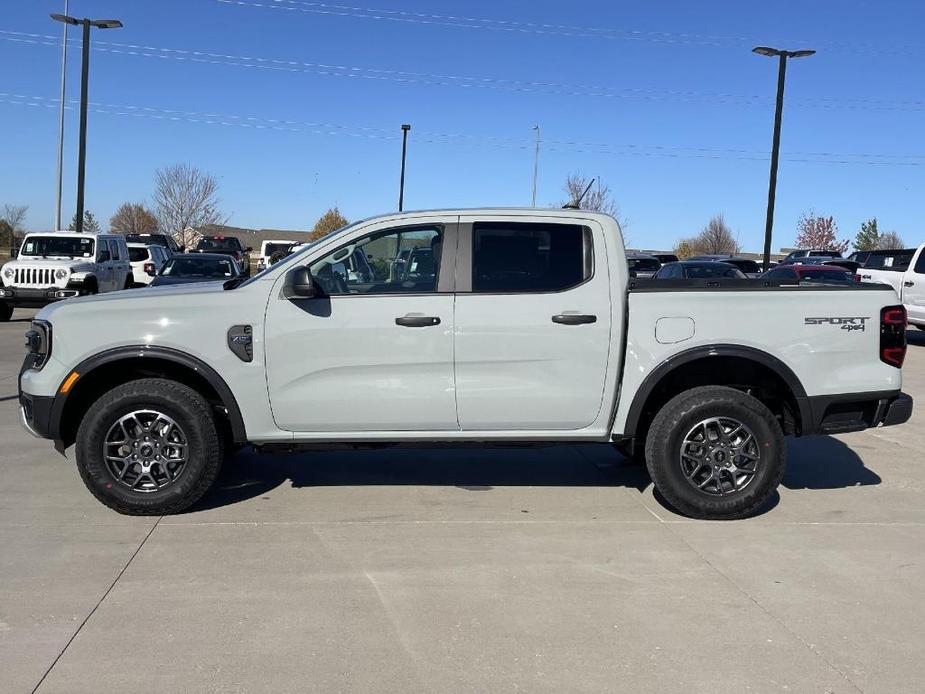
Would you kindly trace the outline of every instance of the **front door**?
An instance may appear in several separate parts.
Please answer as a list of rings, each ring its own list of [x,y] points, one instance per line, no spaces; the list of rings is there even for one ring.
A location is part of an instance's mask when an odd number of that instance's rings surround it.
[[[925,324],[925,247],[919,253],[916,262],[904,276],[903,298],[910,320],[920,325]]]
[[[456,343],[457,413],[462,430],[576,430],[592,425],[601,411],[611,338],[611,303],[609,274],[602,227],[593,222],[501,221],[474,216],[460,218],[459,253],[457,264]]]
[[[453,352],[454,300],[452,292],[452,261],[448,261],[451,272],[440,274],[445,239],[453,238],[452,248],[445,249],[448,258],[455,252],[455,217],[398,228],[380,228],[371,232],[351,231],[329,251],[307,260],[322,296],[299,301],[281,298],[282,276],[272,292],[266,316],[266,351],[268,390],[274,418],[280,429],[296,432],[356,432],[414,430],[457,430]],[[399,262],[404,257],[416,258],[417,262]]]

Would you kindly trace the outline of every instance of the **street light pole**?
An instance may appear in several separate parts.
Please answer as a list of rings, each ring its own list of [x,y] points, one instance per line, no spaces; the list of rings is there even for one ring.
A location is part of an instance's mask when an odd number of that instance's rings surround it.
[[[760,46],[753,49],[755,53],[766,56],[779,58],[779,65],[775,115],[772,144],[767,211],[763,255],[763,267],[766,271],[770,264],[770,259],[779,157],[780,140],[787,59],[792,58],[807,57],[815,54],[815,50],[788,51]]]
[[[93,20],[85,18],[79,20],[68,15],[52,14],[51,18],[69,25],[82,25],[82,62],[80,112],[78,168],[75,232],[81,233],[83,228],[85,179],[86,157],[86,139],[88,95],[90,34],[91,26],[102,29],[119,28],[123,26],[119,20]]]
[[[400,188],[398,208],[399,211],[403,211],[405,172],[407,145],[408,132],[412,129],[410,124],[403,124],[401,127],[403,133],[400,178]]]
[[[61,220],[63,177],[63,155],[65,120],[66,92],[66,78],[68,23],[64,23],[61,64],[61,78],[59,112],[59,123],[57,165],[57,188],[56,192],[55,229],[57,231],[62,229]],[[64,0],[64,12],[67,16],[69,0]]]
[[[538,166],[540,150],[540,125],[535,125],[533,129],[536,131],[536,135],[535,156],[533,177],[532,200],[532,207],[536,206],[537,185],[538,173]]]

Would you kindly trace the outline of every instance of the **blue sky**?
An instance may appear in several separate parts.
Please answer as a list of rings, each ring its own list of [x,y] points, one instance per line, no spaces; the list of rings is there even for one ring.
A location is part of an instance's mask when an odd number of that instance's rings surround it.
[[[535,123],[542,127],[538,205],[561,202],[563,181],[570,172],[602,177],[615,193],[634,246],[668,248],[680,237],[695,234],[715,213],[723,213],[747,250],[761,249],[777,63],[749,52],[757,44],[816,48],[818,55],[789,64],[774,247],[791,245],[798,216],[808,209],[835,216],[843,237],[853,237],[861,221],[873,215],[911,244],[921,242],[925,202],[923,3],[855,0],[714,1],[586,2],[572,6],[550,1],[298,0],[70,0],[71,15],[121,18],[125,29],[95,32],[92,58],[87,207],[106,221],[120,202],[152,199],[154,170],[178,162],[189,162],[220,178],[222,204],[232,225],[306,229],[334,203],[351,219],[396,209],[401,122],[411,122],[405,208],[530,204]],[[61,27],[47,16],[63,9],[64,0],[5,0],[0,26],[0,203],[27,204],[29,229],[50,228],[53,222],[60,50],[53,45]],[[77,110],[67,112],[65,216],[73,214],[77,144]],[[79,49],[69,51],[69,100],[79,97]]]

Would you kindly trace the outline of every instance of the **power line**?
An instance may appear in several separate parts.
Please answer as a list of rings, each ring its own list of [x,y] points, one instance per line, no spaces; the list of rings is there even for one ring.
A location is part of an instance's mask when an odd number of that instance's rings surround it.
[[[219,3],[246,7],[404,23],[517,33],[555,36],[712,46],[739,45],[768,42],[768,36],[705,35],[693,33],[629,30],[493,19],[363,7],[299,0],[215,0]],[[812,43],[833,50],[889,55],[901,55],[923,51],[923,45],[893,43],[888,49],[878,44],[858,42],[807,40],[773,36],[774,42],[799,44]]]
[[[595,97],[710,104],[755,105],[766,106],[771,100],[771,96],[703,92],[692,90],[663,90],[560,83],[543,81],[414,72],[375,67],[366,67],[307,62],[259,56],[249,56],[101,41],[97,41],[91,48],[97,51],[187,62],[261,69],[293,73],[305,73],[325,76],[439,86],[489,89],[502,91],[574,96]],[[886,100],[867,98],[821,96],[805,101],[796,100],[796,105],[815,109],[917,111],[925,110],[925,100]],[[0,40],[58,47],[58,37],[0,29]]]
[[[400,136],[392,134],[390,129],[374,127],[225,114],[211,112],[187,111],[129,104],[113,104],[90,101],[90,109],[97,113],[203,124],[321,135],[329,135],[378,140],[397,140]],[[543,139],[549,151],[603,155],[742,160],[767,162],[768,152],[743,149],[604,143]],[[897,155],[873,153],[811,152],[790,152],[786,161],[809,163],[908,166],[925,166],[925,155]],[[526,137],[522,139],[476,134],[432,132],[423,131],[417,141],[430,144],[475,148],[530,150],[534,144]],[[58,99],[33,95],[0,92],[0,103],[36,107],[57,108]],[[902,161],[902,157],[919,161]],[[77,104],[73,99],[67,104]],[[883,158],[890,161],[875,161]]]

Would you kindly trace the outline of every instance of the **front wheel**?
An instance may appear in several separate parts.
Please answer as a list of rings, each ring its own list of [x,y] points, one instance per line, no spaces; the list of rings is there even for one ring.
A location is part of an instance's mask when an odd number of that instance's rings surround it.
[[[77,467],[86,486],[99,501],[120,513],[131,515],[158,515],[179,513],[197,502],[214,482],[221,464],[221,447],[215,422],[208,403],[195,390],[174,381],[153,378],[132,381],[112,389],[91,405],[78,429],[76,445]]]
[[[783,433],[775,417],[765,405],[752,396],[728,387],[707,386],[694,388],[677,395],[662,408],[653,420],[646,443],[647,466],[657,489],[670,504],[685,515],[702,519],[735,519],[749,516],[765,505],[780,483],[785,470],[785,449]]]

